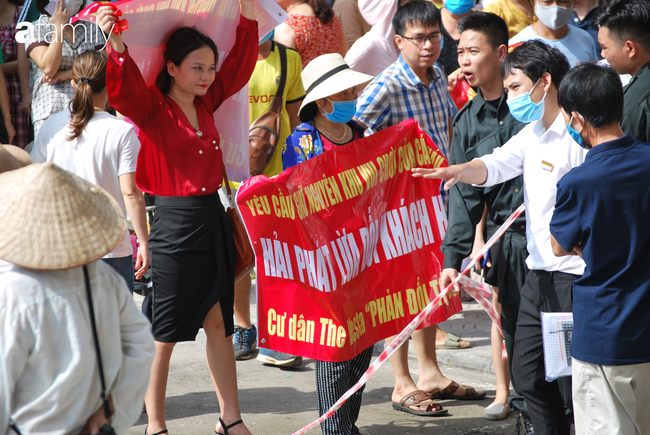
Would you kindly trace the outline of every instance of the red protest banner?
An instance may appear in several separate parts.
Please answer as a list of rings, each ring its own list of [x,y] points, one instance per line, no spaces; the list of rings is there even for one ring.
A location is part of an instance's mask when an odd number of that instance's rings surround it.
[[[329,361],[349,360],[376,342],[401,331],[441,290],[438,282],[442,261],[440,245],[446,231],[447,219],[439,191],[441,182],[412,177],[410,168],[447,166],[446,160],[415,121],[409,120],[365,138],[320,155],[282,173],[274,179],[261,176],[246,180],[239,190],[237,201],[257,257],[258,324],[261,346],[301,356]],[[422,327],[442,322],[462,308],[459,297],[455,296],[428,317]]]

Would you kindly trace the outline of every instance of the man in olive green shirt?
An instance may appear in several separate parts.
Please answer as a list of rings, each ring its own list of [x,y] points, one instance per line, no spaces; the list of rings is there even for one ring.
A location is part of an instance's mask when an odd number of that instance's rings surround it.
[[[480,88],[478,94],[459,111],[453,122],[453,138],[450,150],[450,164],[460,164],[490,153],[504,144],[525,126],[510,114],[501,77],[501,64],[507,53],[508,33],[506,22],[496,15],[487,13],[473,13],[459,21],[461,36],[458,49],[458,59],[462,72],[470,85]],[[485,209],[489,210],[487,226],[489,237],[523,202],[523,180],[521,176],[501,184],[488,188],[474,187],[468,184],[458,183],[451,188],[449,196],[449,225],[442,247],[444,262],[441,283],[443,289],[459,273],[463,259],[471,253],[476,238],[478,250],[484,243],[484,234],[475,232],[476,225],[483,219]],[[518,291],[524,283],[527,270],[525,260],[527,256],[525,226],[525,218],[523,214],[502,237],[499,244],[494,246],[490,253],[494,266],[488,273],[488,284],[499,287],[498,296],[501,307],[501,318],[508,356],[512,354],[520,296]],[[509,381],[505,379],[502,386],[498,387],[494,405],[500,411],[491,416],[492,404],[485,412],[486,419],[505,419],[509,392]]]
[[[598,40],[602,48],[602,55],[619,74],[629,74],[633,76],[624,90],[624,116],[620,126],[625,133],[631,133],[637,141],[650,142],[650,2],[646,0],[612,0],[603,6],[596,17],[595,22],[599,27]]]

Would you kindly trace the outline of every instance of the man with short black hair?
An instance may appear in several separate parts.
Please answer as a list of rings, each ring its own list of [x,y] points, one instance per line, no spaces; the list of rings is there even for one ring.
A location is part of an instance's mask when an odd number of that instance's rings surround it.
[[[633,76],[624,90],[625,102],[623,119],[621,123],[622,130],[626,133],[632,133],[635,139],[644,142],[650,142],[650,2],[646,0],[612,0],[603,5],[594,22],[599,26],[598,39],[602,49],[602,54],[611,66],[620,74],[629,74]]]
[[[560,86],[559,99],[570,135],[580,144],[591,149],[582,166],[575,168],[558,182],[557,200],[550,227],[553,252],[558,256],[580,255],[586,263],[585,275],[573,285],[573,308],[574,322],[571,347],[576,435],[599,434],[650,434],[650,414],[648,410],[650,395],[650,331],[647,325],[647,314],[650,309],[650,228],[647,224],[650,208],[648,199],[650,144],[637,141],[631,134],[624,135],[619,124],[623,116],[623,91],[617,73],[610,68],[587,64],[572,70]]]
[[[470,85],[479,88],[477,95],[460,110],[453,123],[453,136],[449,164],[461,164],[490,153],[504,144],[526,125],[510,115],[501,78],[501,65],[507,53],[508,29],[506,22],[500,17],[491,13],[477,12],[463,17],[458,24],[460,35],[458,47],[458,61],[463,75]],[[495,307],[500,310],[501,322],[505,337],[501,337],[497,327],[493,324],[492,338],[494,369],[497,380],[496,400],[484,410],[485,419],[496,420],[505,418],[510,411],[508,404],[510,381],[508,370],[511,362],[519,303],[519,290],[523,284],[528,270],[525,263],[526,251],[525,216],[521,216],[504,236],[490,251],[491,267],[486,276],[486,282],[495,288]],[[519,176],[489,189],[459,183],[449,191],[449,225],[441,248],[444,256],[441,286],[445,287],[458,275],[463,259],[471,254],[473,243],[480,244],[474,250],[478,249],[484,245],[484,235],[482,231],[475,231],[476,225],[480,222],[487,205],[490,220],[487,224],[488,239],[523,202],[523,177]],[[502,348],[501,342],[505,338],[508,357],[507,363],[501,359]]]
[[[520,292],[521,298],[516,329],[513,357],[513,375],[520,392],[524,396],[536,435],[569,435],[570,428],[564,406],[571,408],[571,395],[570,380],[563,383],[563,398],[557,381],[547,383],[545,379],[541,324],[541,312],[561,312],[572,311],[572,283],[582,275],[585,265],[579,257],[558,258],[553,255],[548,227],[556,200],[556,184],[564,175],[584,161],[585,150],[572,140],[557,102],[558,88],[570,68],[565,56],[558,50],[540,41],[526,41],[506,56],[501,69],[504,86],[507,90],[510,113],[518,120],[529,124],[505,144],[492,153],[460,165],[434,169],[414,168],[414,176],[444,179],[446,190],[460,182],[486,187],[493,186],[523,174],[528,257],[526,263],[530,271]]]

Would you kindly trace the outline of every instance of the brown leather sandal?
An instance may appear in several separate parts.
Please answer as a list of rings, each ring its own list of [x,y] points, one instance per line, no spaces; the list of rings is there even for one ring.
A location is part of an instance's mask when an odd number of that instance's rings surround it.
[[[243,420],[241,419],[229,425],[226,425],[224,421],[220,418],[219,417],[219,421],[225,433],[223,434],[220,433],[215,430],[216,435],[228,435],[228,429],[229,429],[239,424],[243,423]]]
[[[464,390],[464,395],[459,395],[453,394],[461,387],[457,382],[452,381],[446,388],[442,390],[438,393],[437,398],[442,400],[446,399],[467,400],[479,400],[483,399],[486,395],[486,393],[482,391],[476,391],[473,387],[467,386],[461,386]]]
[[[415,415],[424,416],[440,416],[448,414],[448,410],[442,408],[440,404],[436,403],[432,400],[434,396],[421,390],[415,390],[402,398],[399,403],[392,402],[393,409]]]

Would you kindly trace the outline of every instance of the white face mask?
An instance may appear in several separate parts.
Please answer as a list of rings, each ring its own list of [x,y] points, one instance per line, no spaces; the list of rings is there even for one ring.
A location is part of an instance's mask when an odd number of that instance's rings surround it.
[[[80,11],[84,4],[83,0],[61,0],[59,1],[63,1],[63,7],[68,10],[71,16],[76,14]]]
[[[550,29],[556,30],[566,25],[572,16],[573,12],[573,6],[567,8],[556,5],[550,6],[542,6],[536,3],[535,8],[535,13],[541,22]]]

